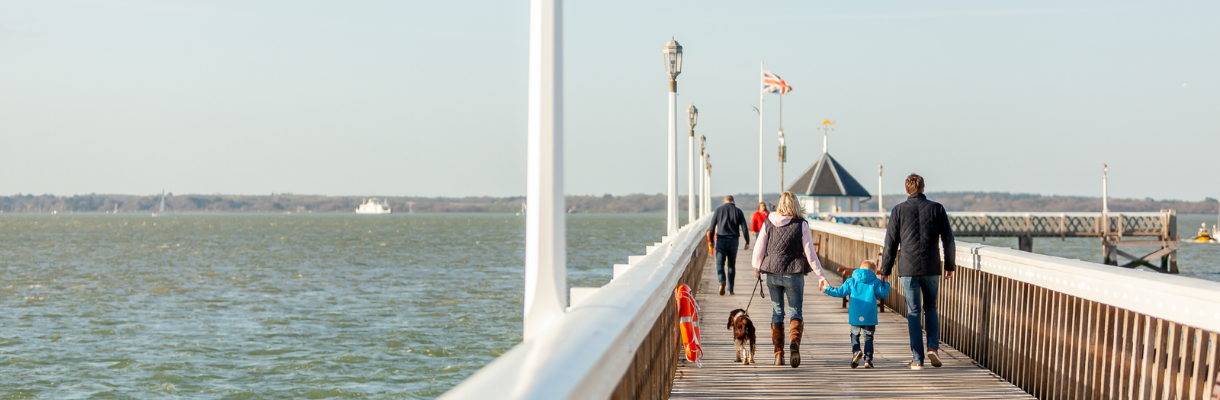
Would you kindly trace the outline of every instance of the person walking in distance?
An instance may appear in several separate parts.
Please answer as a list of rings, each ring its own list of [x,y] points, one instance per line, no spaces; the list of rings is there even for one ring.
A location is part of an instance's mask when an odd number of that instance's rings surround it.
[[[751,221],[750,230],[754,235],[756,239],[761,227],[770,213],[765,202],[760,202],[756,211],[752,216]]]
[[[770,294],[773,308],[771,323],[771,332],[775,355],[775,365],[785,365],[783,360],[785,301],[790,315],[789,334],[791,367],[798,367],[800,363],[799,349],[804,327],[802,314],[804,278],[809,272],[815,272],[819,278],[819,289],[827,284],[824,272],[814,248],[809,225],[799,204],[791,192],[783,192],[776,211],[766,218],[758,236],[752,259],[756,279],[761,279],[761,273],[767,273],[766,284]]]
[[[901,257],[898,261],[898,274],[905,293],[910,344],[913,356],[910,368],[915,370],[922,369],[925,356],[935,368],[942,365],[938,352],[939,344],[939,328],[936,301],[942,272],[941,253],[938,248],[938,241],[943,249],[943,261],[944,280],[952,278],[955,268],[955,243],[947,213],[941,204],[928,200],[924,194],[924,178],[912,173],[905,181],[905,189],[909,196],[907,200],[894,206],[890,215],[886,232],[880,271],[878,278],[884,281],[894,268],[895,259],[901,249]],[[926,323],[927,353],[924,352],[923,335]]]
[[[716,209],[713,216],[713,223],[708,233],[714,236],[717,274],[719,282],[719,295],[725,295],[727,282],[727,292],[732,296],[734,288],[735,267],[738,245],[738,236],[744,237],[745,242],[744,249],[749,250],[749,232],[743,212],[737,208],[732,195],[725,195],[724,204]]]

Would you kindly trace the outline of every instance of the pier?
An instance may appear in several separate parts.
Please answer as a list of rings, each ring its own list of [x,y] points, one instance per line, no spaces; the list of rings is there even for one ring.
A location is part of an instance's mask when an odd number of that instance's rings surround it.
[[[813,397],[935,398],[1144,399],[1211,399],[1220,393],[1217,382],[1220,359],[1220,283],[1164,274],[1156,274],[966,242],[958,241],[957,274],[942,283],[938,303],[945,367],[912,371],[905,368],[910,356],[905,337],[905,300],[896,276],[891,276],[892,289],[877,334],[876,370],[850,369],[844,310],[839,300],[828,297],[807,286],[805,300],[807,331],[800,368],[770,366],[768,300],[755,299],[751,316],[759,333],[759,364],[745,366],[732,361],[732,342],[722,324],[729,310],[743,306],[752,285],[752,271],[745,251],[739,253],[736,296],[713,295],[715,274],[703,235],[711,221],[707,215],[613,269],[614,279],[601,288],[572,288],[570,307],[536,337],[528,338],[443,396],[447,399],[512,398],[582,399],[587,398],[631,399]],[[875,258],[884,240],[883,229],[811,220],[820,259],[831,277],[836,267],[857,267],[862,260]],[[702,367],[680,360],[673,290],[679,282],[697,288],[705,356]]]
[[[1177,216],[1175,210],[1163,210],[1159,212],[1076,212],[1070,213],[1036,212],[949,212],[950,222],[955,236],[974,237],[1018,237],[1018,249],[1032,253],[1034,237],[1062,238],[1071,237],[1097,237],[1101,241],[1104,264],[1119,265],[1120,256],[1128,261],[1119,266],[1127,268],[1144,266],[1158,272],[1178,274],[1177,253],[1180,239],[1177,232]],[[873,212],[851,212],[847,213],[819,213],[811,215],[812,219],[879,228],[885,228],[888,214]],[[1156,249],[1142,257],[1122,251],[1120,247],[1151,247]],[[1152,264],[1159,260],[1160,265]]]
[[[667,230],[659,243],[640,245],[644,253],[606,269],[614,277],[602,287],[567,288],[566,263],[567,247],[563,193],[562,32],[560,0],[531,1],[527,125],[527,193],[523,341],[440,397],[444,399],[600,399],[873,397],[878,398],[1197,399],[1220,399],[1217,377],[1220,354],[1220,283],[1038,254],[958,240],[956,259],[940,260],[957,266],[954,278],[941,280],[937,307],[946,366],[915,371],[905,368],[910,356],[903,337],[905,301],[901,285],[894,285],[878,330],[876,370],[849,369],[842,302],[817,294],[814,284],[806,286],[807,332],[800,368],[767,365],[768,301],[759,301],[752,316],[759,333],[759,365],[734,364],[727,330],[720,326],[749,293],[752,266],[738,262],[737,296],[712,297],[706,233],[711,225],[711,165],[705,165],[698,206],[691,198],[691,220],[683,227],[677,221],[676,77],[681,67],[681,48],[673,38],[664,49],[670,96]],[[993,217],[1015,237],[1096,233],[1102,240],[1117,240],[1146,231],[1143,222],[1128,224],[1127,214],[1105,214],[1091,218],[1099,228],[1078,228],[1091,217],[1044,217],[990,214],[957,220],[983,227],[978,232],[957,224],[958,235],[1003,233],[992,229]],[[808,216],[822,264],[828,272],[876,258],[886,231],[852,221],[820,221],[821,215]],[[699,312],[706,355],[701,366],[682,361],[674,292],[679,284],[691,285],[705,306]],[[1149,219],[1161,242],[1176,241],[1172,212]],[[1162,243],[1162,249],[1138,260],[1169,256],[1173,249]],[[687,144],[693,159],[693,130]]]

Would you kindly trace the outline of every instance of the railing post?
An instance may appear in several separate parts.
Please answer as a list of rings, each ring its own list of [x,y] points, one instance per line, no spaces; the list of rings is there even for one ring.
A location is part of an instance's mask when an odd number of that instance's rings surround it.
[[[528,340],[535,336],[564,311],[567,302],[566,289],[566,249],[563,181],[562,132],[562,59],[561,55],[562,23],[561,0],[530,0],[530,23],[527,122],[527,200],[524,313],[524,339]]]

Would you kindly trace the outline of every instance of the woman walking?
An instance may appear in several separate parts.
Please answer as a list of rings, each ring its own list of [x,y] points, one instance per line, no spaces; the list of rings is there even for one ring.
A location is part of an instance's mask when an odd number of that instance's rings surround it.
[[[760,202],[757,211],[753,213],[750,227],[750,231],[754,234],[757,244],[757,238],[763,224],[770,213],[765,202]]]
[[[799,204],[791,192],[784,192],[775,211],[766,218],[759,232],[753,256],[753,263],[756,279],[761,279],[761,273],[767,273],[766,285],[771,296],[773,310],[771,322],[771,332],[775,355],[775,365],[784,365],[783,357],[785,304],[786,299],[790,320],[789,327],[790,357],[792,368],[800,365],[799,347],[803,331],[803,317],[802,313],[804,278],[809,272],[815,272],[819,278],[819,287],[826,282],[824,272],[813,246],[809,225]]]

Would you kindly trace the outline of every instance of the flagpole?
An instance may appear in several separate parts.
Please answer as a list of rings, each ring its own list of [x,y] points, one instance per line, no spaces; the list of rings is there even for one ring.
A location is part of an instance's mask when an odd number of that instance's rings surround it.
[[[780,89],[779,112],[779,124],[780,146],[779,155],[780,173],[781,171],[779,184],[781,185],[779,193],[783,194],[784,190],[783,186],[784,182],[784,163],[785,159],[784,154],[784,150],[782,122],[782,101],[784,94],[783,88]]]
[[[758,202],[763,202],[763,128],[763,103],[764,99],[763,84],[764,75],[763,72],[764,69],[763,62],[760,62],[760,76],[759,80],[760,86],[759,92],[760,96],[759,115],[759,160],[758,183]]]

